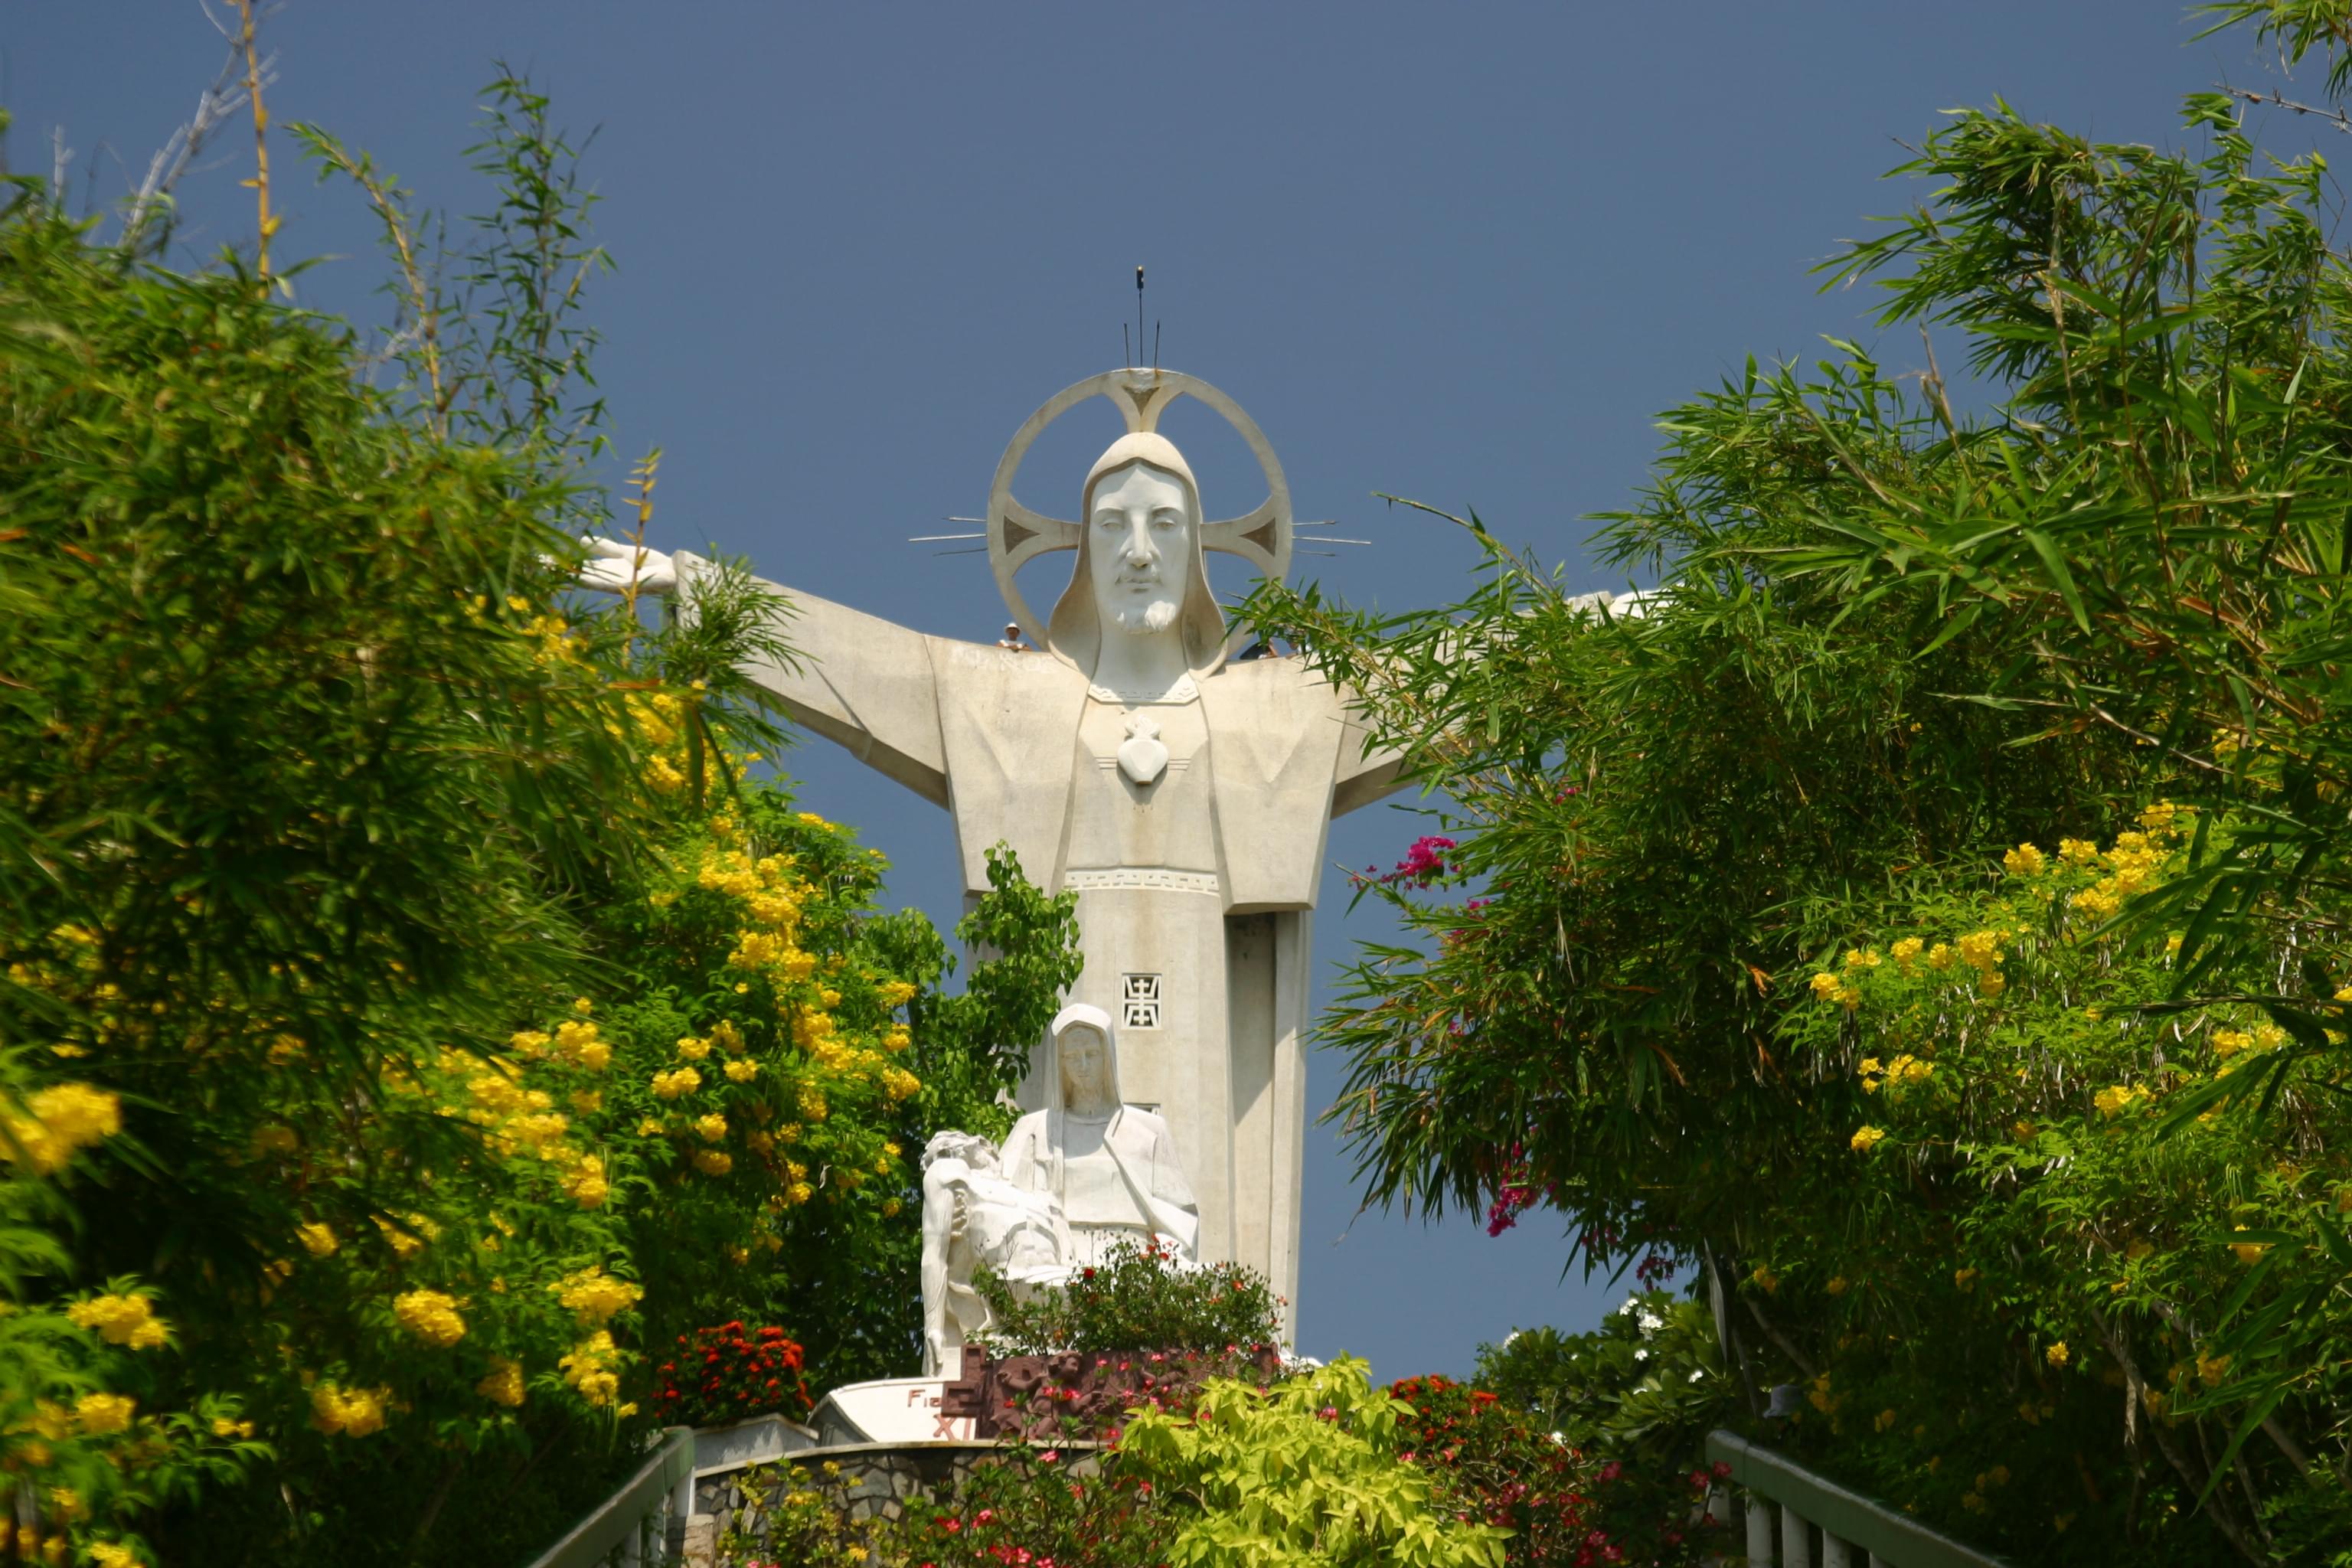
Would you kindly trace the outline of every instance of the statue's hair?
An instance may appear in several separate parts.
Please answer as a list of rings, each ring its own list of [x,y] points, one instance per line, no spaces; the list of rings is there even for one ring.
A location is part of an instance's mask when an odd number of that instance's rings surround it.
[[[1050,649],[1089,675],[1095,668],[1106,631],[1095,596],[1091,571],[1093,496],[1105,478],[1139,462],[1176,480],[1187,494],[1194,524],[1189,561],[1177,565],[1185,584],[1178,621],[1188,667],[1197,675],[1213,671],[1224,659],[1226,626],[1207,579],[1203,531],[1207,521],[1196,480],[1180,450],[1168,438],[1151,431],[1125,435],[1108,448],[1088,471],[1082,492],[1076,567],[1070,584],[1054,608],[1047,628]]]
[[[935,1133],[927,1143],[919,1163],[919,1169],[926,1173],[937,1161],[945,1158],[967,1159],[974,1147],[986,1150],[993,1156],[996,1146],[985,1137],[949,1128]]]

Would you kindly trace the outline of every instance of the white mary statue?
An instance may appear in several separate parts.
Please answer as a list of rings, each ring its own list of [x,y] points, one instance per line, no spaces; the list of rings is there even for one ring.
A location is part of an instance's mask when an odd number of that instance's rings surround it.
[[[792,719],[953,815],[967,895],[987,891],[986,853],[1003,842],[1047,891],[1076,891],[1085,968],[1072,995],[1118,1021],[1118,1094],[1085,1160],[1125,1161],[1146,1146],[1181,1148],[1196,1204],[1199,1256],[1257,1268],[1286,1299],[1296,1297],[1311,922],[1329,821],[1396,788],[1397,758],[1368,751],[1347,694],[1292,658],[1231,658],[1247,635],[1227,626],[1207,582],[1204,552],[1236,553],[1270,578],[1285,574],[1292,554],[1290,498],[1278,464],[1254,421],[1214,386],[1172,372],[1129,368],[1079,382],[1037,409],[1007,448],[992,488],[984,533],[1000,590],[1034,649],[927,635],[788,587],[797,667],[761,663],[748,668]],[[1063,1101],[1057,1053],[1041,1054],[1020,1099],[1032,1116],[1007,1158],[1008,1180],[1076,1184],[1072,1202],[1117,1207],[1121,1189],[1071,1152],[1096,1132]],[[1012,494],[1023,457],[1052,419],[1097,395],[1117,407],[1128,427],[1085,475],[1074,522],[1032,511]],[[1168,405],[1186,395],[1208,405],[1239,431],[1266,476],[1267,500],[1243,516],[1210,521],[1190,465],[1158,426]],[[584,583],[664,593],[698,562],[597,540]],[[1035,616],[1014,581],[1024,564],[1053,550],[1075,551],[1077,565],[1048,618]],[[1134,1228],[1163,1228],[1146,1213]]]
[[[1185,1265],[1195,1261],[1200,1216],[1167,1123],[1157,1115],[1119,1100],[1115,1027],[1104,1010],[1078,1003],[1065,1009],[1054,1021],[1041,1067],[1051,1088],[1048,1108],[1022,1117],[1001,1151],[975,1135],[951,1130],[935,1134],[923,1155],[922,1273],[927,1374],[953,1376],[963,1343],[991,1327],[989,1307],[971,1284],[974,1271],[984,1265],[1003,1278],[1018,1295],[1066,1280],[1076,1270],[1096,1266],[1118,1242],[1155,1243]]]
[[[1168,1124],[1159,1114],[1122,1101],[1114,1027],[1106,1011],[1084,1003],[1064,1008],[1052,1026],[1043,1073],[1048,1087],[1047,1106],[1019,1120],[1003,1148],[1005,1179],[1017,1187],[1052,1198],[1062,1216],[1067,1238],[1062,1259],[1066,1269],[1096,1266],[1117,1242],[1157,1243],[1187,1262],[1197,1258],[1199,1212]]]

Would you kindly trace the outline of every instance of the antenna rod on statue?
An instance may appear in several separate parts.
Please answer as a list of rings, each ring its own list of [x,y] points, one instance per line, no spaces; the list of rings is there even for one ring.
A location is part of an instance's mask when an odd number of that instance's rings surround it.
[[[1136,286],[1138,293],[1138,316],[1135,339],[1136,350],[1139,353],[1143,331],[1144,314],[1143,299],[1145,285],[1145,268],[1139,264],[1136,268]]]
[[[1156,374],[1160,363],[1160,342],[1161,323],[1156,321],[1153,324],[1153,347],[1152,368]]]

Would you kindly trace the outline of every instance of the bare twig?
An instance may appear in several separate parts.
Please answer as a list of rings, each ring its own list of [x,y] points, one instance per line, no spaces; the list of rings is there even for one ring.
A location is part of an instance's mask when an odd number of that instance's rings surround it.
[[[401,268],[410,323],[385,346],[385,357],[394,357],[411,340],[417,345],[425,373],[432,427],[443,439],[448,436],[447,401],[443,386],[438,308],[435,290],[428,290],[408,218],[401,202],[404,193],[377,174],[368,155],[353,156],[341,143],[318,127],[294,121],[289,131],[326,164],[361,186],[375,210],[393,246]]]
[[[247,95],[239,61],[233,52],[212,84],[204,89],[189,120],[177,129],[152,157],[142,184],[133,195],[124,218],[121,247],[134,253],[148,244],[149,225],[161,222],[164,227],[153,237],[157,247],[168,238],[169,220],[166,210],[176,184],[215,132],[247,103]],[[260,61],[260,79],[265,87],[275,80],[274,55]]]
[[[2329,109],[2288,100],[2275,91],[2267,93],[2221,85],[2218,89],[2226,95],[2252,104],[2280,107],[2300,115],[2313,116],[2347,133],[2352,133],[2352,115],[2341,108]]]
[[[279,221],[270,212],[268,160],[267,143],[268,114],[262,97],[261,63],[257,53],[253,0],[237,0],[241,26],[239,42],[246,62],[246,92],[251,105],[255,132],[256,153],[256,176],[248,183],[257,190],[258,213],[257,273],[266,284],[270,276],[269,245]]]
[[[2095,1308],[2091,1309],[2091,1318],[2126,1377],[2126,1399],[2144,1401],[2147,1384],[2126,1342],[2106,1317]],[[2233,1547],[2250,1563],[2263,1563],[2270,1560],[2267,1553],[2223,1503],[2223,1494],[2217,1489],[2209,1495],[2206,1511]],[[2202,1490],[2202,1480],[2161,1420],[2152,1420],[2143,1428],[2153,1439],[2164,1458],[2192,1492]]]
[[[1742,1300],[1759,1326],[1779,1350],[1809,1378],[1818,1377],[1818,1367],[1805,1355],[1769,1320],[1752,1297],[1742,1296]]]

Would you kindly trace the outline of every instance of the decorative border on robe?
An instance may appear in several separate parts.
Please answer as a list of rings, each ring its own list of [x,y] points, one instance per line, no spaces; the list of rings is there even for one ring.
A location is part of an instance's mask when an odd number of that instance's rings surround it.
[[[1192,892],[1222,897],[1219,878],[1213,873],[1129,868],[1106,869],[1074,869],[1064,872],[1063,889],[1084,891],[1138,890]]]

